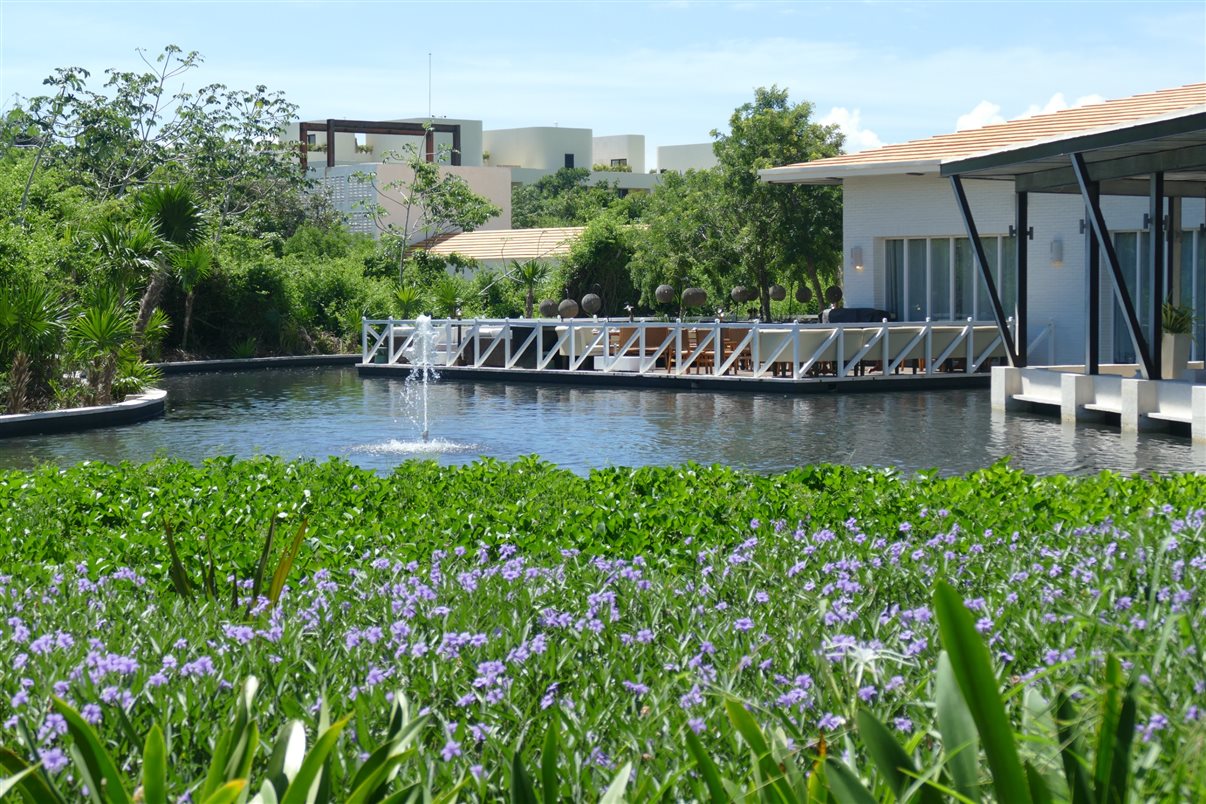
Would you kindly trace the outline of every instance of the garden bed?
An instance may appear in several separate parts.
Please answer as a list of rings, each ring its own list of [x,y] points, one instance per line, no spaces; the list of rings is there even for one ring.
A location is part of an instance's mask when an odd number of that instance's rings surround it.
[[[18,414],[0,415],[0,437],[74,431],[129,424],[158,417],[164,414],[167,392],[159,389],[152,389],[142,393],[129,395],[121,402],[109,405],[93,406]]]

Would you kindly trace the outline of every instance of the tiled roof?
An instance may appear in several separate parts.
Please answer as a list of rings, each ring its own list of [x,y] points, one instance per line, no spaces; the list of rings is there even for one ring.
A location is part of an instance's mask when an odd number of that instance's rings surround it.
[[[1157,118],[1206,109],[1206,83],[1199,83],[1023,118],[1001,123],[814,161],[783,166],[762,171],[762,176],[768,181],[789,181],[795,178],[813,178],[902,173],[907,168],[921,171],[932,170],[944,161],[961,158],[1014,145],[1119,127]]]
[[[454,254],[476,260],[524,260],[561,256],[568,253],[572,245],[581,235],[585,227],[557,227],[524,229],[486,230],[439,235],[416,245],[416,248],[426,248],[433,254],[448,256]]]

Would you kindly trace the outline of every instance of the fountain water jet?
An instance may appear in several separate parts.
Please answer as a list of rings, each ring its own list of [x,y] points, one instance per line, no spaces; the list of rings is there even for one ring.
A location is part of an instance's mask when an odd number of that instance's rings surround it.
[[[406,358],[413,368],[405,380],[404,396],[416,410],[416,423],[420,425],[422,442],[429,442],[428,391],[429,385],[439,379],[435,370],[436,344],[436,333],[429,315],[420,315],[416,320],[416,326],[412,342],[405,352]]]

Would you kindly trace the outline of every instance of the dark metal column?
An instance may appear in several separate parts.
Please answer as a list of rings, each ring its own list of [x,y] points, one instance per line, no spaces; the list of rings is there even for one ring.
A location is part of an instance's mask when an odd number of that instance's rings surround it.
[[[1014,314],[1017,327],[1017,366],[1026,367],[1028,360],[1028,247],[1030,231],[1028,221],[1028,194],[1024,192],[1015,192],[1015,222],[1017,234],[1016,253],[1016,304]]]
[[[451,163],[454,167],[462,165],[461,140],[461,129],[459,125],[454,128],[452,135],[452,146]]]
[[[956,198],[974,254],[984,280],[995,318],[1005,346],[1010,366],[1019,367],[1017,351],[1012,334],[1009,330],[995,282],[991,275],[981,241],[959,175],[952,175],[951,182]]]
[[[1090,194],[1088,171],[1082,154],[1074,152],[1071,156],[1074,171],[1084,199],[1088,207],[1087,211],[1092,230],[1105,256],[1113,281],[1115,296],[1123,310],[1125,323],[1141,365],[1143,376],[1151,380],[1155,374],[1150,351],[1139,324],[1134,305],[1125,283],[1116,252],[1100,208],[1099,199]]]
[[[1086,374],[1097,375],[1100,369],[1100,314],[1101,308],[1100,289],[1101,285],[1100,268],[1100,249],[1092,228],[1088,221],[1090,213],[1088,204],[1085,206],[1085,218],[1082,222],[1086,238],[1087,269],[1086,274]],[[1098,186],[1095,181],[1089,188],[1089,195],[1094,199],[1100,198]]]
[[[430,163],[435,162],[435,147],[434,132],[432,129],[428,128],[425,133],[425,141],[426,161]]]
[[[1164,201],[1164,172],[1155,172],[1150,175],[1149,194],[1150,210],[1149,214],[1151,223],[1149,234],[1150,254],[1150,262],[1153,283],[1151,304],[1150,339],[1150,347],[1154,373],[1149,378],[1162,380],[1162,307],[1165,297],[1165,284],[1167,267],[1165,263],[1164,217],[1163,213]]]
[[[335,125],[333,119],[327,119],[326,134],[327,167],[332,169],[335,165]]]

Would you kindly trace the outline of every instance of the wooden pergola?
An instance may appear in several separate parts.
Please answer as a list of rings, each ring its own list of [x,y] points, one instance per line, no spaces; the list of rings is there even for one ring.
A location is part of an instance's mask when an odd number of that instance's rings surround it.
[[[312,132],[324,132],[327,140],[326,159],[328,167],[335,167],[335,133],[371,134],[423,137],[425,158],[429,162],[435,162],[436,152],[434,134],[439,133],[452,133],[451,164],[458,167],[461,163],[461,125],[449,124],[333,119],[329,118],[324,121],[301,122],[299,126],[300,156],[303,171],[308,169],[308,135]]]

